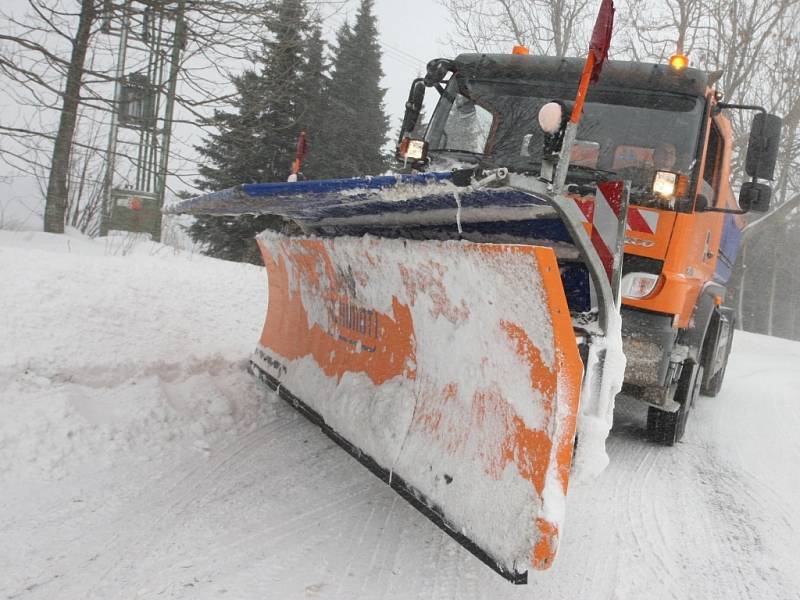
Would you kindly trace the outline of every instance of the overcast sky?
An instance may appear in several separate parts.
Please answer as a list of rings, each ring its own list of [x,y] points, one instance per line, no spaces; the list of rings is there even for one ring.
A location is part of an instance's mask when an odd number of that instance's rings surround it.
[[[386,100],[388,112],[393,115],[392,126],[402,115],[411,80],[424,72],[424,67],[428,60],[439,56],[450,57],[456,54],[442,43],[449,33],[450,25],[445,9],[433,0],[376,0],[376,12],[378,16],[383,50],[383,64],[385,73],[384,84],[388,89]]]

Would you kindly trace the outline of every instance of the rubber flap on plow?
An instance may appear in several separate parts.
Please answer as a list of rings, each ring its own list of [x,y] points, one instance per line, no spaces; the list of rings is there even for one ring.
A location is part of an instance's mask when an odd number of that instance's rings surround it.
[[[558,543],[573,449],[583,370],[553,250],[545,247],[444,241],[385,240],[371,237],[303,238],[265,232],[258,237],[269,279],[268,312],[260,343],[252,358],[252,366],[271,387],[320,425],[327,433],[482,560],[516,584],[526,582],[528,568],[543,569],[551,565]]]

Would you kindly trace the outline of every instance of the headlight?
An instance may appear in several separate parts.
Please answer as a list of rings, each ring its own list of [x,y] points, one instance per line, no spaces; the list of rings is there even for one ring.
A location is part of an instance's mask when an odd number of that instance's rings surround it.
[[[633,272],[625,275],[622,280],[621,285],[621,292],[623,297],[638,299],[645,298],[653,292],[659,280],[659,275],[639,272]]]
[[[657,171],[653,183],[653,192],[658,195],[667,198],[673,197],[676,191],[678,175],[675,173],[664,171]]]
[[[428,145],[427,141],[405,137],[402,141],[399,148],[399,154],[407,160],[418,161],[422,161],[427,157]]]

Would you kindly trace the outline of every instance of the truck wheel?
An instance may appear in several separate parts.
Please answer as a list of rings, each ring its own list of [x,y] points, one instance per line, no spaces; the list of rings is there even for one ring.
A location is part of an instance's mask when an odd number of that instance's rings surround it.
[[[667,412],[654,407],[649,407],[647,421],[647,431],[651,440],[664,445],[671,446],[681,440],[684,434],[687,420],[696,399],[699,395],[704,368],[693,363],[685,363],[675,396],[675,401],[681,405],[677,412]]]
[[[721,388],[725,374],[732,345],[734,330],[731,329],[724,351],[724,361],[722,366],[718,372],[711,377],[708,381],[704,383],[701,389],[701,393],[706,396],[713,397],[717,396]]]

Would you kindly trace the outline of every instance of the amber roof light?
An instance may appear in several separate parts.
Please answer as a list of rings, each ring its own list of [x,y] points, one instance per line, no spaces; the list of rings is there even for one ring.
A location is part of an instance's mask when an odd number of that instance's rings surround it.
[[[672,68],[677,71],[681,71],[688,67],[689,63],[689,59],[686,55],[679,53],[675,53],[669,58],[669,63]]]

